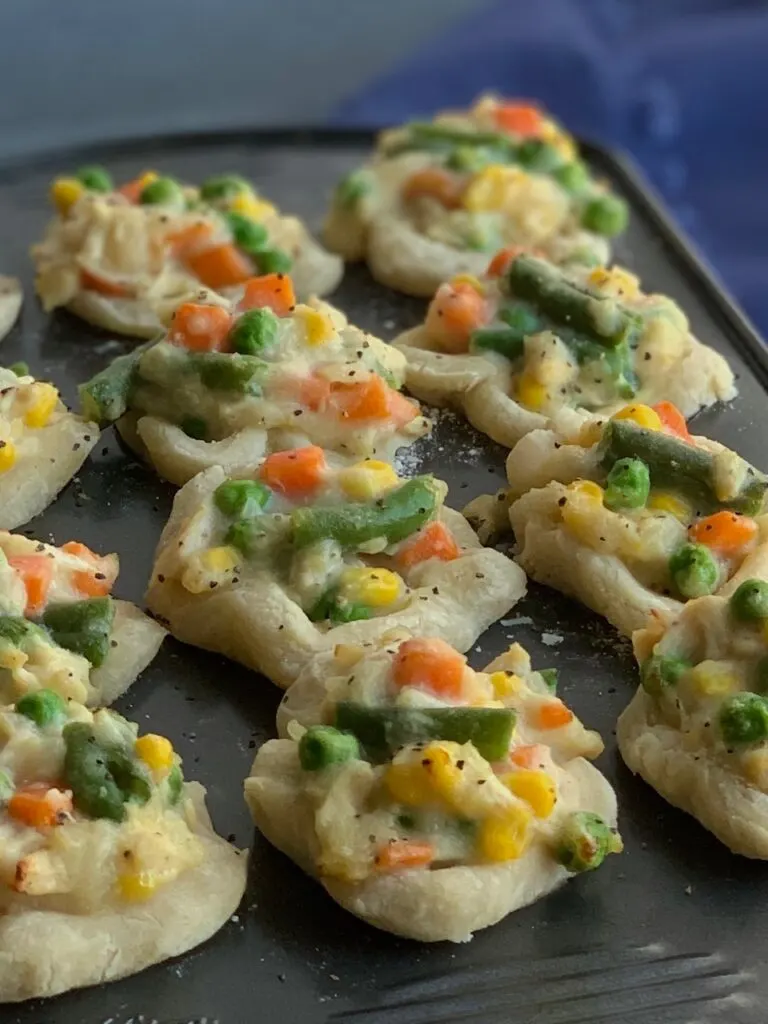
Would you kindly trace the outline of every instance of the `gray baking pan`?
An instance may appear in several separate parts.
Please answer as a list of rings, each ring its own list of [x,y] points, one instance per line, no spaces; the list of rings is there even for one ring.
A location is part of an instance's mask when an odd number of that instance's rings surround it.
[[[118,707],[142,726],[169,735],[183,757],[187,776],[203,781],[218,831],[252,850],[249,886],[242,907],[216,937],[192,954],[117,983],[0,1011],[3,1024],[273,1024],[687,1024],[700,1021],[765,1024],[767,984],[762,965],[768,946],[768,922],[761,901],[768,896],[768,867],[732,855],[693,820],[672,808],[625,769],[615,749],[614,724],[636,685],[629,649],[603,621],[550,590],[532,585],[527,599],[484,636],[469,657],[478,668],[515,638],[527,646],[539,666],[558,666],[564,695],[586,724],[601,731],[607,746],[598,764],[618,791],[626,852],[589,877],[582,877],[463,945],[422,946],[378,932],[339,909],[322,890],[255,833],[240,794],[256,747],[273,734],[278,692],[269,682],[223,659],[171,641]],[[296,211],[318,229],[333,183],[362,159],[372,140],[368,133],[246,132],[143,141],[60,154],[29,164],[0,167],[0,272],[22,277],[26,298],[21,320],[0,351],[4,364],[24,358],[37,376],[52,379],[74,403],[77,384],[129,347],[61,312],[47,319],[34,299],[28,247],[45,229],[49,178],[88,162],[104,163],[122,181],[149,167],[194,181],[217,172],[236,171],[250,177],[285,210]],[[640,275],[648,289],[670,293],[686,310],[698,336],[724,353],[738,376],[739,398],[697,417],[694,428],[734,447],[763,470],[768,468],[765,416],[768,363],[757,335],[688,248],[635,173],[609,153],[587,146],[587,158],[627,197],[632,210],[631,227],[616,256]],[[118,595],[140,602],[173,491],[120,447],[110,429],[79,476],[27,532],[59,543],[77,537],[96,550],[121,555]],[[447,480],[455,507],[502,483],[504,453],[453,415],[442,415],[433,434],[405,459],[409,471],[433,470]],[[355,322],[387,338],[420,321],[425,304],[378,287],[360,267],[350,269],[334,299]]]

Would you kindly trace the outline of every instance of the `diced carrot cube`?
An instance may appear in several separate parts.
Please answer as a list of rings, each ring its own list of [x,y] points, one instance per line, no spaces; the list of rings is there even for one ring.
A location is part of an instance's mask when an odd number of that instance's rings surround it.
[[[26,589],[27,601],[24,615],[31,616],[39,614],[45,606],[48,592],[51,584],[53,573],[53,559],[46,554],[41,555],[29,555],[9,556],[8,563],[20,576]]]
[[[295,309],[296,299],[292,278],[284,273],[272,273],[256,277],[251,276],[246,283],[243,296],[240,302],[240,309],[247,310],[258,307],[268,307],[278,316],[285,317]]]
[[[268,456],[260,468],[260,478],[267,486],[289,498],[300,498],[310,495],[322,486],[327,466],[323,449],[317,446],[307,446],[291,450],[274,453]]]
[[[405,542],[395,556],[395,561],[404,568],[408,568],[432,558],[448,561],[454,560],[460,556],[461,551],[451,532],[442,522],[435,520],[427,525],[417,534]]]
[[[225,350],[232,322],[232,318],[229,312],[221,306],[192,303],[183,303],[176,309],[171,322],[168,337],[169,343],[194,351],[220,351]]]
[[[392,668],[395,685],[401,688],[406,686],[428,690],[440,696],[456,699],[462,696],[466,658],[443,640],[438,638],[414,638],[401,643]]]
[[[253,274],[253,266],[249,259],[232,243],[225,242],[204,249],[194,250],[186,255],[185,262],[190,271],[206,286],[214,290],[231,287],[245,283]]]

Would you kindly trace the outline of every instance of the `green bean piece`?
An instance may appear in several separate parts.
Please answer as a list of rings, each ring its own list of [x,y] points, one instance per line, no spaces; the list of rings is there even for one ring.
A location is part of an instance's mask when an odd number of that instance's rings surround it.
[[[298,747],[299,758],[302,769],[306,771],[317,771],[355,759],[360,757],[359,743],[354,735],[340,731],[330,726],[317,725],[309,728],[301,737]]]
[[[150,799],[152,792],[152,787],[148,771],[143,763],[117,748],[112,748],[107,751],[109,769],[127,801],[132,801],[143,805]]]
[[[504,325],[480,328],[472,332],[470,343],[472,349],[483,349],[496,351],[513,361],[523,355],[525,338],[544,329],[544,323],[533,311],[522,304],[515,304],[501,309],[497,315]]]
[[[740,621],[759,621],[768,618],[768,582],[757,579],[750,579],[741,583],[734,593],[730,596],[729,603],[731,614]]]
[[[270,552],[284,545],[287,540],[290,529],[290,518],[286,515],[278,514],[276,515],[263,515],[241,519],[232,524],[225,536],[225,543],[233,546],[247,558],[254,559],[263,556],[269,556]]]
[[[669,561],[669,570],[675,587],[680,595],[686,600],[709,595],[717,588],[719,577],[719,567],[710,550],[704,544],[686,543],[676,550]]]
[[[126,798],[110,770],[107,751],[98,743],[90,724],[75,722],[65,726],[63,732],[65,751],[63,775],[67,786],[72,790],[74,806],[83,813],[94,818],[105,818],[121,823],[126,817]]]
[[[404,136],[390,141],[385,148],[386,155],[393,156],[412,150],[443,153],[449,154],[456,146],[481,147],[489,147],[500,154],[502,162],[516,159],[517,147],[513,141],[501,133],[458,128],[442,124],[436,124],[429,122],[412,122],[407,126]]]
[[[253,190],[248,180],[236,175],[220,175],[205,179],[200,188],[200,197],[207,201],[213,201],[233,198],[243,193],[249,193]]]
[[[370,173],[363,169],[359,169],[349,174],[338,183],[335,193],[335,202],[344,209],[354,209],[363,198],[371,193],[374,187]]]
[[[571,814],[560,830],[555,851],[555,857],[569,872],[576,873],[595,869],[601,865],[607,855],[623,851],[623,843],[617,831],[611,827],[597,814],[582,811]]]
[[[180,427],[185,434],[192,439],[201,440],[207,440],[209,435],[208,425],[202,417],[186,416],[181,420]]]
[[[369,759],[376,762],[388,761],[402,746],[432,740],[446,740],[461,744],[471,742],[482,757],[489,761],[499,760],[507,755],[516,720],[515,710],[507,708],[453,707],[423,708],[407,708],[403,707],[375,708],[353,702],[343,701],[336,705],[335,728],[355,734]]]
[[[241,518],[250,518],[260,513],[268,504],[272,495],[271,489],[259,481],[247,480],[228,480],[221,484],[214,493],[214,504],[224,515]]]
[[[554,170],[553,176],[558,183],[568,192],[572,194],[577,194],[583,192],[588,187],[590,178],[588,169],[582,161],[575,160],[571,162],[564,164]]]
[[[762,509],[768,484],[768,478],[750,467],[740,493],[726,501],[718,499],[715,487],[713,454],[665,433],[640,427],[629,420],[612,420],[607,423],[603,431],[599,452],[600,464],[608,472],[619,458],[640,458],[648,466],[652,487],[671,490],[690,500],[701,514],[726,508],[750,515],[757,515]]]
[[[383,537],[390,544],[400,541],[421,529],[437,512],[439,505],[438,489],[433,478],[428,475],[412,479],[372,503],[349,503],[332,506],[307,506],[294,509],[291,513],[294,543],[298,548],[328,538],[336,540],[344,549],[356,549],[372,540]]]
[[[727,745],[735,747],[760,743],[768,738],[768,700],[763,696],[749,692],[741,692],[726,698],[721,707],[718,716],[718,724],[723,740]]]
[[[172,205],[182,207],[186,204],[183,190],[180,184],[172,178],[165,176],[161,176],[145,185],[139,196],[139,202],[144,205]]]
[[[193,353],[189,357],[189,365],[199,375],[201,383],[210,390],[231,391],[246,395],[261,395],[261,384],[267,365],[264,361],[252,355],[218,352]]]
[[[35,639],[45,642],[49,642],[48,636],[40,627],[21,616],[0,615],[0,646],[9,646],[23,650],[29,641]]]
[[[632,341],[642,331],[642,318],[622,307],[615,300],[590,294],[569,281],[560,269],[539,258],[523,254],[512,261],[507,276],[508,285],[513,296],[531,302],[538,311],[548,316],[554,321],[586,334],[597,343],[610,348],[624,341]]]
[[[127,354],[116,358],[106,368],[78,387],[83,418],[95,422],[100,426],[104,426],[117,420],[128,411],[131,396],[138,379],[140,359],[148,347],[144,345]]]
[[[517,156],[518,161],[528,170],[540,173],[552,173],[563,166],[563,158],[555,147],[543,140],[534,138],[528,138],[519,145]]]
[[[640,672],[642,688],[652,696],[660,696],[667,688],[676,686],[685,672],[691,667],[690,662],[684,659],[671,656],[653,654],[643,662]]]
[[[448,152],[446,163],[447,168],[463,173],[475,173],[492,164],[509,162],[509,149],[502,151],[495,150],[489,146],[479,146],[463,144],[455,147]]]
[[[8,801],[15,791],[15,786],[12,778],[8,770],[0,769],[0,803],[4,803]]]
[[[293,261],[289,254],[283,250],[278,248],[266,249],[254,255],[260,274],[277,273],[289,273],[293,266]]]
[[[63,699],[54,691],[47,689],[43,689],[23,695],[16,703],[15,708],[16,712],[28,718],[41,728],[61,720],[66,715],[66,705]]]
[[[650,492],[650,476],[647,465],[641,460],[634,458],[626,458],[617,461],[608,473],[604,497],[604,503],[606,507],[612,510],[641,508],[645,506]]]
[[[370,619],[373,611],[367,606],[356,602],[351,603],[339,600],[338,587],[331,587],[323,594],[307,613],[309,619],[314,622],[321,622],[329,620],[334,624]]]
[[[582,212],[581,221],[583,227],[596,233],[608,237],[613,237],[621,233],[626,229],[628,221],[628,208],[625,202],[617,196],[606,194],[592,199],[587,203]]]
[[[178,803],[183,791],[183,786],[184,782],[182,770],[178,764],[174,764],[164,781],[167,788],[168,799],[168,803],[172,806]]]
[[[60,646],[83,656],[96,668],[101,666],[105,661],[110,648],[110,640],[115,614],[114,602],[108,597],[98,597],[76,602],[71,602],[49,605],[43,615],[43,622],[55,642]]]
[[[29,365],[23,361],[16,361],[7,368],[18,377],[28,376],[30,373]]]
[[[75,178],[87,189],[94,192],[106,193],[113,190],[113,181],[111,176],[103,167],[96,165],[91,165],[80,168],[75,174]]]
[[[235,352],[246,355],[257,355],[272,347],[277,339],[279,331],[279,319],[271,309],[264,307],[249,310],[243,313],[239,318],[229,334],[229,340]]]
[[[235,244],[249,255],[253,256],[263,251],[268,243],[268,233],[265,227],[260,223],[247,216],[235,211],[226,211],[223,216],[232,233]]]
[[[554,694],[557,690],[558,680],[558,669],[554,668],[547,668],[538,670],[546,685],[549,691]]]

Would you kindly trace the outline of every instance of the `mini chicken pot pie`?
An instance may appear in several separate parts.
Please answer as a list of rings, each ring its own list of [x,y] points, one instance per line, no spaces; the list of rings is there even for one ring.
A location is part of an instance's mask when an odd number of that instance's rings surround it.
[[[298,218],[281,215],[273,205],[260,198],[245,179],[232,175],[209,178],[198,189],[150,171],[117,189],[103,167],[82,168],[74,178],[57,178],[50,193],[58,214],[41,242],[31,250],[37,268],[36,289],[47,312],[62,305],[92,324],[125,334],[151,338],[161,329],[176,305],[197,295],[202,287],[215,295],[225,295],[257,273],[291,272],[300,295],[327,294],[341,281],[342,260],[321,248]]]
[[[676,617],[686,600],[711,594],[751,576],[768,576],[768,518],[764,512],[768,479],[734,452],[707,438],[690,436],[680,412],[666,402],[654,408],[631,404],[602,426],[589,425],[581,445],[548,431],[535,431],[520,441],[507,458],[512,503],[508,514],[516,537],[518,561],[532,577],[582,601],[627,635],[646,625],[650,615],[665,620]],[[474,521],[471,505],[464,512]],[[490,501],[500,509],[504,502]]]
[[[587,419],[610,415],[632,397],[642,402],[673,401],[686,417],[718,400],[728,400],[736,394],[733,375],[723,357],[691,336],[685,315],[669,297],[642,293],[637,278],[621,268],[558,268],[539,258],[504,250],[496,255],[483,279],[461,276],[438,288],[424,324],[401,335],[394,343],[407,358],[406,385],[415,395],[432,404],[458,406],[475,427],[509,448],[531,430],[547,427],[571,432]]]
[[[423,630],[446,638],[466,650],[487,627],[506,612],[525,592],[525,573],[499,552],[483,548],[461,514],[443,506],[447,485],[427,475],[401,481],[389,465],[373,460],[339,468],[329,463],[321,448],[311,446],[268,455],[254,480],[229,480],[218,466],[204,472],[180,489],[160,540],[146,602],[177,639],[225,654],[264,674],[281,687],[291,684],[313,654],[339,643],[368,641],[394,626]]]
[[[626,204],[593,179],[578,154],[574,140],[557,124],[534,107],[483,96],[469,111],[444,113],[427,123],[413,123],[381,133],[372,161],[339,183],[325,227],[325,242],[348,260],[366,259],[374,277],[389,286],[414,295],[430,296],[442,281],[458,273],[482,273],[491,253],[503,246],[514,245],[541,252],[555,262],[602,263],[609,257],[608,238],[624,230],[627,220]]]
[[[768,584],[762,578],[730,582],[720,594],[690,601],[667,629],[658,621],[634,635],[633,641],[642,681],[637,693],[618,721],[617,736],[622,757],[633,772],[638,773],[669,802],[693,815],[735,853],[762,859],[768,858],[768,612]]]
[[[344,643],[315,659],[285,696],[278,721],[285,738],[267,742],[257,754],[244,793],[256,824],[269,840],[320,881],[337,903],[378,927],[420,941],[462,941],[557,887],[574,873],[598,867],[608,853],[620,851],[615,796],[607,781],[588,761],[604,749],[598,734],[587,731],[555,693],[555,670],[533,671],[527,654],[517,643],[483,672],[472,671],[463,656],[441,639],[393,631],[366,645]]]
[[[17,363],[11,368],[0,367],[0,528],[11,529],[24,524],[43,511],[74,476],[98,441],[99,431],[97,425],[71,413],[60,400],[58,391],[51,383],[34,380],[25,364]]]
[[[236,909],[245,887],[246,858],[213,832],[205,806],[203,787],[183,780],[179,759],[166,737],[150,734],[137,737],[138,727],[106,709],[92,713],[76,701],[65,701],[53,691],[42,688],[0,712],[0,1002],[46,996],[123,977],[195,947],[215,933]]]
[[[68,542],[60,548],[0,530],[0,704],[7,704],[29,693],[48,688],[64,698],[93,706],[109,704],[125,691],[156,655],[166,631],[132,604],[109,597],[120,567],[116,555],[98,556],[79,542]]]
[[[397,448],[411,443],[428,432],[431,426],[416,404],[400,394],[406,359],[389,345],[349,324],[341,313],[326,303],[296,304],[291,278],[279,273],[248,280],[239,300],[232,305],[184,303],[177,309],[163,340],[119,358],[79,389],[85,414],[103,424],[117,419],[120,432],[130,446],[149,459],[161,475],[179,485],[209,466],[220,465],[233,476],[255,469],[267,451],[312,442],[351,458],[367,456],[390,460]]]

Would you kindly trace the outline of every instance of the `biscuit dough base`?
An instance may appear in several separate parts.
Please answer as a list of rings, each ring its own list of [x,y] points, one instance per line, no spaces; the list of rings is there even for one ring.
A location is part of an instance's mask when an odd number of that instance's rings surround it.
[[[214,832],[204,802],[205,789],[197,783],[187,783],[186,790],[194,805],[197,818],[196,832],[205,848],[205,860],[162,888],[146,902],[125,905],[124,909],[112,906],[92,915],[45,911],[45,901],[23,898],[0,916],[0,1002],[11,1002],[56,995],[71,989],[98,984],[129,975],[198,946],[221,928],[237,907],[245,889],[247,858]]]
[[[456,355],[435,351],[424,327],[419,326],[401,334],[393,343],[407,358],[406,388],[417,397],[435,406],[452,406],[462,411],[471,424],[497,442],[511,448],[525,435],[537,429],[548,429],[572,437],[585,422],[608,417],[628,403],[624,399],[592,411],[564,407],[551,416],[527,410],[510,397],[513,389],[512,364],[502,356]],[[640,388],[633,401],[639,403],[652,403],[665,399],[673,402],[687,418],[703,407],[733,398],[736,393],[731,370],[721,355],[689,335],[689,345],[682,357],[664,371],[662,383],[655,387],[652,382]]]
[[[691,814],[733,852],[752,858],[768,859],[768,796],[717,762],[705,748],[684,749],[682,733],[659,719],[655,712],[653,699],[640,687],[630,703],[617,722],[617,739],[620,752],[630,771],[639,775],[671,804]]]
[[[21,454],[14,466],[0,476],[0,529],[11,530],[25,524],[45,510],[78,471],[100,438],[99,427],[71,413],[59,402],[54,413],[55,419],[46,426],[34,431],[39,444],[36,451],[27,455]]]
[[[116,645],[111,647],[103,664],[92,671],[90,680],[97,692],[88,705],[100,707],[109,705],[122,695],[153,660],[166,636],[166,630],[130,602],[115,600],[115,617],[110,640]]]
[[[357,885],[327,877],[319,879],[331,897],[347,910],[378,928],[419,941],[468,941],[476,931],[489,926],[554,890],[571,876],[557,863],[544,845],[536,843],[520,859],[500,864],[410,870],[372,877]],[[310,876],[317,878],[317,844],[314,828],[314,809],[302,791],[296,744],[289,740],[271,740],[260,749],[245,785],[245,797],[255,822],[268,841],[290,857]],[[576,758],[563,765],[580,789],[579,808],[596,812],[613,825],[616,821],[616,798],[610,786],[598,770],[582,758]]]
[[[453,509],[441,508],[440,517],[450,528],[460,546],[467,549],[461,557],[450,562],[431,560],[411,573],[413,598],[407,607],[387,615],[343,624],[324,631],[317,627],[268,572],[259,572],[238,585],[201,594],[190,594],[173,575],[178,538],[205,499],[226,479],[226,474],[216,466],[193,479],[176,494],[171,515],[158,544],[152,576],[146,596],[147,606],[178,640],[223,654],[265,675],[282,688],[292,684],[310,657],[339,643],[363,643],[392,628],[406,628],[420,634],[441,637],[463,652],[469,648],[486,628],[503,615],[525,594],[526,583],[524,571],[500,553],[483,547],[463,517]]]

